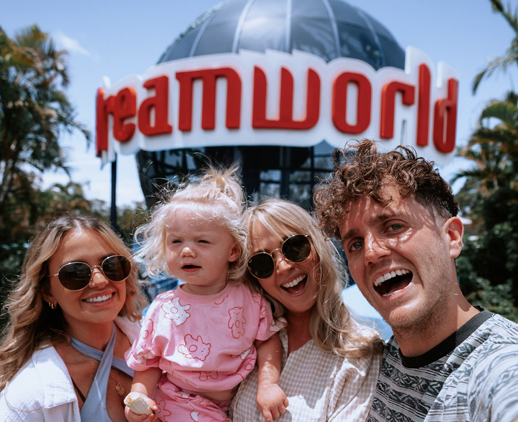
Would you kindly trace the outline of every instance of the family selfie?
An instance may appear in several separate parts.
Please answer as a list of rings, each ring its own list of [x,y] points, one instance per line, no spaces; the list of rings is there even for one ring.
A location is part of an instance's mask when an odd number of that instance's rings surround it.
[[[433,422],[518,421],[518,151],[516,140],[518,94],[513,91],[518,3],[493,0],[427,3],[344,0],[239,0],[180,3],[59,5],[53,0],[45,12],[40,3],[29,0],[23,11],[8,10],[0,25],[0,418],[9,422],[355,422]],[[510,76],[503,82],[491,75],[502,70]],[[486,59],[501,45],[506,55]],[[85,141],[93,146],[84,153],[78,145]]]

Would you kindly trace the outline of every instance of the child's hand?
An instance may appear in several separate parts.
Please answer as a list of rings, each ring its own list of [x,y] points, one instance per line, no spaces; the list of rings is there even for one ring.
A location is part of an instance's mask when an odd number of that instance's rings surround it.
[[[256,400],[259,409],[267,422],[272,422],[274,418],[278,418],[282,414],[286,413],[286,408],[289,404],[288,400],[285,394],[278,384],[274,383],[274,384],[259,385],[257,393]]]
[[[125,407],[125,416],[129,422],[150,422],[154,421],[157,417],[156,413],[151,412],[150,414],[138,414],[133,411],[127,404]],[[141,408],[144,401],[152,412],[158,410],[158,409],[154,401],[148,398],[145,394],[141,393],[130,393],[133,394],[137,394],[141,397],[138,398],[140,402],[140,406]],[[126,398],[125,403],[128,402]]]

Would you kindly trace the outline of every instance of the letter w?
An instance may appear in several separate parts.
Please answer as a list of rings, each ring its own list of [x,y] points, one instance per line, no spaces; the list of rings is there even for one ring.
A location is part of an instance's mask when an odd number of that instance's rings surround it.
[[[298,121],[293,120],[293,104],[294,82],[292,74],[286,68],[281,68],[279,118],[270,120],[266,118],[266,108],[267,82],[265,73],[259,68],[255,66],[254,73],[253,114],[252,125],[255,128],[266,128],[287,129],[306,130],[315,126],[319,120],[320,102],[320,94],[321,84],[319,75],[313,69],[308,69],[307,85],[306,116],[304,120]]]

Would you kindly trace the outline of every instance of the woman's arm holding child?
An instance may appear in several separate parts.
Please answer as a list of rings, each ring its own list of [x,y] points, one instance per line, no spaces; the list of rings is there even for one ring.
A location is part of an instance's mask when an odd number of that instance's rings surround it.
[[[284,414],[289,403],[287,397],[278,384],[280,375],[281,363],[281,344],[277,333],[275,335],[263,342],[256,340],[255,344],[257,348],[258,360],[258,387],[256,399],[258,407],[265,418],[266,422],[272,422],[274,418],[278,418],[280,414]]]
[[[145,371],[135,371],[132,385],[131,392],[136,392],[141,394],[151,410],[156,410],[158,409],[154,401],[149,398],[154,391],[162,374],[162,370],[156,367],[152,367]],[[152,413],[148,415],[139,415],[135,413],[127,406],[125,408],[125,415],[129,422],[151,422],[156,419],[156,415]]]

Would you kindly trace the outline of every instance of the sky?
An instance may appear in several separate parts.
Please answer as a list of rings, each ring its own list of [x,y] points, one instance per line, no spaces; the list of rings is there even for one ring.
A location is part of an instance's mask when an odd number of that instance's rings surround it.
[[[125,0],[91,0],[79,2],[67,0],[0,0],[0,26],[11,36],[24,27],[37,24],[41,30],[50,34],[59,48],[68,50],[68,63],[71,80],[67,93],[77,112],[77,120],[85,125],[94,135],[95,123],[95,94],[105,76],[114,83],[131,74],[140,74],[153,65],[178,35],[207,10],[219,3],[217,0],[149,0],[145,1]],[[403,49],[411,45],[426,53],[435,65],[441,60],[458,72],[460,81],[457,132],[457,145],[465,145],[476,124],[481,109],[492,99],[502,99],[506,91],[518,87],[515,68],[511,72],[496,74],[482,83],[476,95],[472,95],[471,84],[474,77],[490,59],[504,54],[513,37],[513,31],[501,16],[492,12],[489,0],[346,0],[350,4],[359,8],[381,22],[393,35]],[[96,158],[93,141],[89,148],[83,136],[77,132],[61,135],[60,143],[68,152],[73,181],[85,184],[85,197],[110,202],[111,172],[109,164],[101,169],[100,159]],[[117,188],[117,205],[129,205],[136,201],[143,201],[134,155],[118,157]],[[460,169],[469,167],[470,163],[456,157],[448,166],[438,169],[448,181]],[[44,175],[43,183],[46,188],[54,183],[66,183],[69,177],[63,172],[51,172]],[[518,6],[518,0],[503,1],[515,10]],[[453,190],[458,190],[462,184],[456,183]]]

